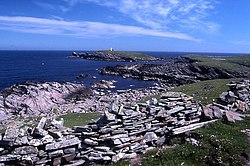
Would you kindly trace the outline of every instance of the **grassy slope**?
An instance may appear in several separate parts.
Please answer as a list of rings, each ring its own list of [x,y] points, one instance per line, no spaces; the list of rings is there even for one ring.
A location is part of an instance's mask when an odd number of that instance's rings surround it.
[[[207,104],[212,102],[212,101],[217,99],[221,93],[226,91],[228,90],[228,86],[225,85],[231,82],[231,81],[242,80],[242,78],[235,78],[233,79],[220,79],[203,81],[191,84],[185,85],[180,86],[170,90],[171,91],[178,92],[182,92],[189,95],[194,97],[194,99],[202,103],[203,104]],[[146,97],[139,102],[147,102],[145,101],[152,99],[150,98],[155,98],[160,99],[161,95],[162,94],[156,94],[158,95],[148,96]]]
[[[155,155],[157,150],[148,153],[143,157],[142,166],[163,165],[174,166],[182,164],[186,166],[188,165],[192,166],[197,165],[197,166],[206,165],[230,165],[237,166],[244,165],[244,161],[242,159],[242,154],[247,154],[250,150],[249,142],[247,140],[247,136],[239,131],[250,127],[250,120],[249,118],[244,121],[238,122],[234,124],[230,125],[225,124],[220,121],[211,124],[205,128],[202,128],[196,131],[196,132],[204,138],[198,139],[200,142],[200,146],[196,147],[189,144],[182,144],[172,149],[166,149],[160,152],[159,155]],[[123,161],[123,164],[126,164],[126,161]]]
[[[246,55],[242,56],[221,57],[210,57],[195,55],[187,55],[186,57],[196,60],[197,60],[196,64],[198,65],[210,67],[219,68],[224,70],[233,71],[250,71],[250,56]]]
[[[63,115],[58,118],[63,118],[64,120],[64,126],[69,127],[71,127],[81,125],[85,125],[91,121],[96,119],[100,117],[100,114],[98,113],[70,113]]]
[[[135,59],[146,60],[151,60],[153,57],[146,54],[134,52],[118,51],[103,51],[101,52],[106,52],[117,55],[123,57],[131,58]]]
[[[241,79],[216,79],[218,80],[213,80],[203,81],[187,85],[180,86],[173,89],[170,91],[181,92],[182,92],[189,95],[194,97],[194,99],[195,99],[203,104],[207,104],[212,102],[212,101],[217,99],[221,93],[226,91],[228,90],[228,86],[225,85],[227,84],[234,80],[243,80]]]

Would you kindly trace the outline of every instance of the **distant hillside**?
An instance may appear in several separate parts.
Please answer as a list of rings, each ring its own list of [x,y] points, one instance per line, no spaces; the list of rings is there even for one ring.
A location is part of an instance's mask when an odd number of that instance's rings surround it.
[[[204,66],[214,68],[216,68],[229,71],[244,72],[250,72],[250,55],[229,56],[227,57],[215,57],[217,56],[212,57],[196,55],[188,55],[184,57],[191,59],[199,66]]]

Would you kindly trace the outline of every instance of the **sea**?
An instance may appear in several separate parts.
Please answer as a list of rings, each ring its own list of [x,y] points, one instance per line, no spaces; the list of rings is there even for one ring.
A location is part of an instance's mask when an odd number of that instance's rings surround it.
[[[84,84],[86,87],[90,87],[94,82],[101,80],[114,80],[117,82],[114,85],[117,87],[113,90],[122,89],[134,89],[143,88],[151,86],[156,82],[152,81],[145,81],[137,80],[130,78],[125,79],[121,77],[115,76],[103,75],[99,74],[99,69],[108,66],[123,65],[131,62],[122,62],[100,61],[86,60],[78,58],[70,58],[69,56],[74,51],[0,51],[0,91],[15,84],[19,84],[28,81],[42,81],[40,82],[48,81],[69,82],[80,83]],[[228,56],[237,55],[239,54],[217,53],[206,53],[172,52],[141,52],[157,57],[174,57],[181,56],[189,54],[195,54],[213,56]],[[81,73],[90,75],[93,77],[88,77],[81,79],[76,79]],[[79,52],[92,52],[90,51],[76,51]]]

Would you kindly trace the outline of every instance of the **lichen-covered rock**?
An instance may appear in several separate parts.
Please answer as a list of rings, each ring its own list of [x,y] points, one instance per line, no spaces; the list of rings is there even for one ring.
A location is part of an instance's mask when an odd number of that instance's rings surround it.
[[[37,154],[38,152],[38,151],[37,147],[29,146],[22,146],[24,147],[19,147],[14,149],[12,152],[12,154],[19,155],[24,155],[33,154]]]

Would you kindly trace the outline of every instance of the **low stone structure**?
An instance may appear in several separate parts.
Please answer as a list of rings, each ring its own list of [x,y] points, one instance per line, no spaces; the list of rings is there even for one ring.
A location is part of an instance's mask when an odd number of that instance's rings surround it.
[[[249,110],[250,102],[250,89],[249,84],[250,86],[250,81],[248,80],[244,80],[240,82],[234,82],[234,81],[229,84],[228,85],[230,89],[228,92],[223,92],[219,97],[218,101],[208,105],[203,108],[203,111],[206,118],[210,119],[226,117],[226,119],[230,122],[235,122],[235,120],[241,120],[246,116],[237,112],[245,112]]]
[[[222,101],[227,103],[216,103],[203,107],[194,101],[192,97],[179,92],[164,92],[159,100],[154,98],[144,103],[137,103],[131,106],[120,104],[113,102],[108,109],[104,110],[104,115],[96,121],[84,126],[76,126],[72,128],[63,127],[63,120],[50,122],[46,118],[42,118],[37,126],[33,129],[28,127],[16,128],[13,126],[9,126],[3,135],[0,135],[0,165],[6,165],[10,164],[15,165],[43,165],[47,164],[52,165],[60,165],[64,164],[73,166],[86,164],[99,163],[105,164],[107,163],[116,162],[121,159],[129,159],[134,158],[139,154],[144,153],[154,148],[163,146],[172,137],[203,126],[204,125],[215,121],[220,118],[226,118],[230,121],[239,120],[244,116],[234,111],[245,111],[250,104],[249,100],[250,85],[250,81],[229,84],[231,91],[225,93],[220,97]],[[229,116],[233,113],[238,116]]]

